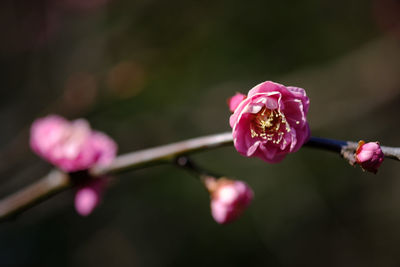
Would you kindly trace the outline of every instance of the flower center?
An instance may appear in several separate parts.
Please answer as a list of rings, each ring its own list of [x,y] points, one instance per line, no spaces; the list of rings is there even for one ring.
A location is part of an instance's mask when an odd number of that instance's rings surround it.
[[[278,109],[270,110],[263,106],[263,109],[256,114],[255,114],[253,119],[251,121],[250,126],[251,138],[259,137],[268,141],[272,141],[274,143],[279,144],[283,139],[283,137],[286,132],[290,132],[290,128],[288,124],[284,115]]]

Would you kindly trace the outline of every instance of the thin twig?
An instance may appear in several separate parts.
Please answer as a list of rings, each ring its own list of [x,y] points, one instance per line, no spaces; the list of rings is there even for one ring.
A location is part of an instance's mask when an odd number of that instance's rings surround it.
[[[152,164],[170,162],[180,155],[193,153],[198,151],[210,149],[226,145],[230,145],[232,142],[232,135],[230,131],[226,133],[217,134],[195,138],[162,146],[138,151],[118,156],[113,162],[112,164],[105,167],[96,167],[91,170],[91,174],[95,176],[109,174],[120,173],[126,170],[132,170]]]
[[[0,201],[0,221],[18,214],[40,202],[61,191],[69,187],[71,181],[68,174],[62,172],[57,170],[53,170],[45,176],[34,183],[20,190],[15,193],[8,196]]]
[[[231,132],[226,132],[187,140],[157,147],[138,151],[118,156],[111,165],[104,167],[96,167],[90,170],[90,174],[95,177],[110,174],[115,174],[130,170],[141,168],[154,164],[158,164],[171,162],[179,156],[232,144],[233,141]],[[4,220],[20,213],[59,192],[68,188],[72,185],[71,176],[58,170],[52,170],[50,173],[33,184],[28,186],[13,194],[6,197],[0,201],[0,220]],[[349,142],[330,139],[318,138],[312,137],[304,146],[326,150],[335,152],[340,154],[351,163],[354,159],[354,155],[358,142]],[[381,146],[382,150],[386,157],[398,160],[400,160],[400,148],[389,147]]]

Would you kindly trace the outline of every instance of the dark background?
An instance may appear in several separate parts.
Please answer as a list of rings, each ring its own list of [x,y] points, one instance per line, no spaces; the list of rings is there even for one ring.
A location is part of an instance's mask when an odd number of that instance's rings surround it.
[[[54,112],[71,119],[85,116],[95,128],[107,133],[117,141],[122,153],[203,135],[229,131],[227,98],[238,91],[244,93],[260,82],[270,80],[305,88],[311,100],[309,120],[313,135],[348,140],[380,141],[384,145],[400,146],[399,112],[400,108],[400,2],[396,0],[319,1],[315,0],[255,1],[49,0],[31,1],[5,0],[0,3],[0,122],[0,197],[4,197],[46,174],[51,167],[31,152],[28,143],[30,125],[34,119]],[[400,182],[398,161],[386,160],[376,176],[350,166],[336,154],[304,148],[275,165],[242,157],[231,147],[198,153],[193,157],[199,164],[227,176],[247,181],[255,191],[255,199],[242,218],[226,227],[216,224],[210,216],[208,196],[198,181],[183,171],[170,166],[159,166],[120,175],[106,193],[101,205],[87,219],[77,215],[73,207],[73,190],[66,191],[29,210],[14,220],[0,225],[0,265],[41,266],[400,266]]]

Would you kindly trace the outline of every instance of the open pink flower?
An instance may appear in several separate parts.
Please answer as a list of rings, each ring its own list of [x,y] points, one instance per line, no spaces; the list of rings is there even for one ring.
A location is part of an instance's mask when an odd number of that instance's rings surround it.
[[[226,224],[231,222],[238,218],[244,211],[248,207],[252,200],[254,195],[252,190],[244,181],[231,180],[223,178],[217,180],[212,177],[208,177],[205,182],[206,186],[210,193],[211,197],[211,212],[214,219],[217,223],[222,224]]]
[[[86,120],[80,119],[70,122],[59,116],[55,115],[51,115],[37,120],[33,123],[31,129],[30,144],[33,151],[43,158],[64,171],[71,172],[88,169],[96,164],[106,165],[110,163],[115,157],[117,149],[116,143],[109,137],[101,132],[93,131]]]
[[[376,173],[378,169],[382,163],[384,159],[384,155],[378,142],[372,142],[364,143],[366,142],[361,140],[358,145],[358,149],[357,147],[355,158],[356,156],[356,162],[365,170],[371,172]]]
[[[233,135],[234,145],[238,152],[243,155],[249,157],[258,157],[270,163],[276,163],[282,161],[287,153],[295,152],[309,139],[310,133],[309,126],[306,117],[309,107],[309,101],[304,89],[296,87],[286,87],[283,85],[269,81],[266,81],[256,86],[249,91],[247,96],[236,108],[230,118],[230,125],[233,130]]]

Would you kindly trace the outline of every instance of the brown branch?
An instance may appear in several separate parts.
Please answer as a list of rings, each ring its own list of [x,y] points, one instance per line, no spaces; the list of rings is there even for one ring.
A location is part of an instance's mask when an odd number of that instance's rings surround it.
[[[180,155],[187,154],[231,144],[232,142],[232,133],[226,133],[211,135],[187,140],[157,147],[120,155],[108,167],[97,167],[90,170],[90,174],[96,177],[108,174],[116,174],[125,171],[145,167],[151,164],[155,164],[167,162],[171,162],[176,157]],[[11,195],[6,197],[0,201],[0,221],[10,218],[37,204],[53,195],[70,187],[72,185],[71,176],[58,170],[52,170],[49,174],[30,185]]]
[[[173,162],[178,156],[219,147],[227,145],[231,145],[233,141],[231,132],[224,133],[191,139],[157,147],[138,151],[121,155],[116,158],[111,165],[104,167],[95,167],[89,171],[92,176],[97,177],[108,174],[115,174],[134,169],[141,168],[154,164]],[[59,192],[68,188],[72,185],[71,176],[58,170],[52,170],[49,174],[30,185],[11,195],[6,197],[0,201],[0,221],[14,216]],[[332,151],[340,154],[351,163],[353,163],[355,151],[357,147],[358,142],[348,142],[329,139],[317,138],[312,137],[304,146]],[[398,160],[400,160],[400,148],[387,147],[381,146],[382,150],[386,157]]]
[[[217,134],[201,137],[190,139],[183,141],[157,147],[138,151],[118,156],[113,162],[112,164],[106,167],[97,167],[91,170],[91,174],[96,176],[101,175],[119,173],[129,169],[130,170],[161,162],[169,162],[177,157],[177,156],[196,152],[226,145],[230,145],[232,142],[232,135],[230,131],[225,133]]]
[[[400,161],[400,147],[393,147],[381,146],[382,151],[385,156],[385,157],[393,159],[398,160]]]
[[[53,170],[45,176],[34,183],[7,197],[0,201],[0,221],[18,214],[40,202],[61,191],[69,187],[71,183],[70,179],[68,174],[62,172],[57,170]]]

